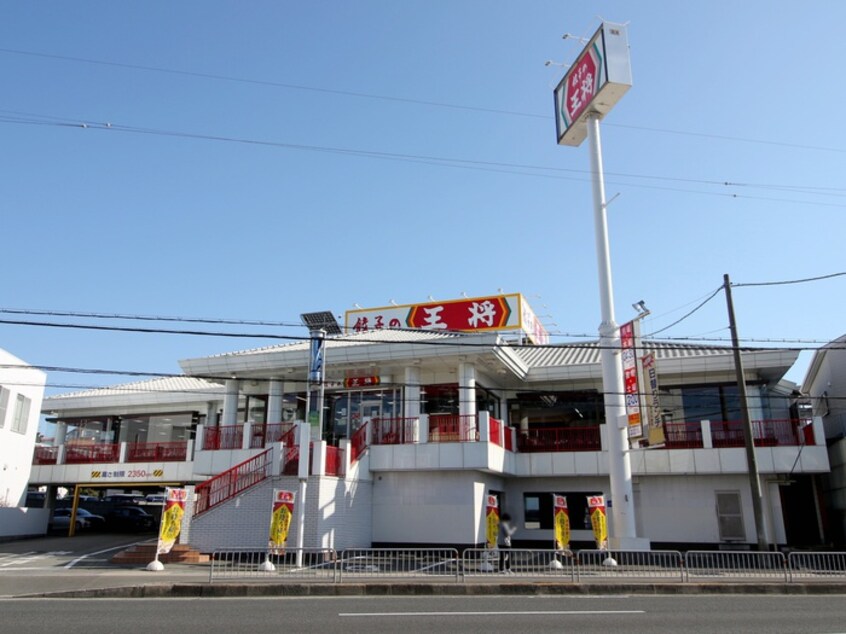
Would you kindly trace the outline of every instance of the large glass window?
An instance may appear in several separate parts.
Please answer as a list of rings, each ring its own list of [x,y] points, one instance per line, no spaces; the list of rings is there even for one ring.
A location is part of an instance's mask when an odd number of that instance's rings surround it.
[[[529,428],[578,426],[585,425],[597,425],[604,422],[604,409],[601,395],[594,391],[584,391],[580,392],[536,392],[518,393],[515,399],[509,399],[508,406],[511,425],[518,426],[522,423],[527,424]]]
[[[21,434],[25,434],[27,430],[31,404],[31,399],[19,394],[17,395],[15,413],[11,428],[11,431],[16,432]]]
[[[326,396],[329,415],[324,425],[324,437],[331,445],[336,445],[338,440],[351,437],[360,427],[372,419],[381,418],[393,418],[398,416],[401,408],[401,390],[389,389],[380,390],[335,392]]]

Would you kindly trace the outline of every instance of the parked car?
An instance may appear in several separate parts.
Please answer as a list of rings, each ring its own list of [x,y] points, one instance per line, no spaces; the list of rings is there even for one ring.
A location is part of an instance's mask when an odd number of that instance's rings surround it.
[[[81,518],[88,524],[88,528],[99,530],[101,530],[105,527],[106,521],[103,516],[92,513],[86,509],[78,507],[76,513],[77,518]],[[69,516],[71,508],[65,509],[57,509],[57,511],[67,511]]]
[[[145,499],[146,502],[152,504],[162,504],[166,502],[166,498],[165,494],[161,493],[162,494],[148,494]]]
[[[126,505],[137,504],[145,499],[143,495],[137,494],[112,494],[104,497],[103,500],[104,503],[113,504]]]
[[[106,521],[110,528],[115,530],[134,531],[146,531],[153,530],[155,523],[155,518],[143,509],[137,506],[118,506],[106,514]]]
[[[48,531],[68,531],[71,521],[71,508],[57,508],[54,512],[48,524]],[[88,521],[83,517],[77,514],[75,525],[75,530],[80,531],[89,527]]]

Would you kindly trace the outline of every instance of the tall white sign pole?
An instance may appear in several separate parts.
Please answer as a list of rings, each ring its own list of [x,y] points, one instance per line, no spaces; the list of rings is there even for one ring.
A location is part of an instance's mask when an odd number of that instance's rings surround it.
[[[607,450],[610,485],[610,512],[609,541],[612,549],[649,549],[649,540],[637,538],[636,533],[624,381],[621,354],[620,329],[615,321],[613,293],[599,124],[600,119],[608,113],[632,84],[626,24],[603,23],[587,44],[554,91],[557,140],[560,145],[579,146],[585,138],[589,139],[594,208],[595,234],[602,321],[599,328],[607,439]]]
[[[610,540],[612,548],[629,549],[636,548],[636,534],[630,459],[628,448],[627,424],[621,356],[621,345],[618,326],[615,321],[612,278],[607,223],[606,204],[599,122],[601,117],[597,112],[587,116],[587,133],[589,144],[594,210],[595,234],[602,322],[599,327],[599,339],[608,443],[611,508]]]

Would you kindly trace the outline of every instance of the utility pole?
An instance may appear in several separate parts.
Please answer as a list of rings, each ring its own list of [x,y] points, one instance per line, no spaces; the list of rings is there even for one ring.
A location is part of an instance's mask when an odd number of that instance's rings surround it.
[[[747,468],[750,484],[758,547],[758,551],[765,551],[769,548],[764,521],[762,490],[754,444],[754,436],[749,413],[745,376],[739,342],[732,298],[729,274],[724,274],[724,287],[726,298],[738,388],[747,462]]]

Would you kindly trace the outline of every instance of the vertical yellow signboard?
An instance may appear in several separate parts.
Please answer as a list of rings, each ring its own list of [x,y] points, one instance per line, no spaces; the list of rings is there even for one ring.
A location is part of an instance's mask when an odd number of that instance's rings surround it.
[[[273,507],[271,517],[269,540],[269,553],[278,555],[284,554],[294,508],[295,496],[295,492],[283,490],[275,489],[273,499]]]
[[[607,549],[608,543],[607,518],[605,502],[604,496],[600,495],[598,496],[588,496],[588,505],[593,532],[597,548],[603,550]]]

